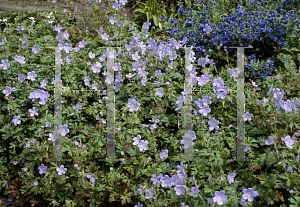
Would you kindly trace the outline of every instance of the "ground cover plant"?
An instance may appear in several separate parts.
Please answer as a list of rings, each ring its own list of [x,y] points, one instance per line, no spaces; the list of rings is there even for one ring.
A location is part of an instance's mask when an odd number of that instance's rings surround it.
[[[97,33],[81,32],[71,18],[59,13],[41,13],[36,17],[26,13],[22,15],[14,14],[1,19],[0,43],[1,91],[1,137],[0,141],[1,163],[1,183],[13,203],[25,204],[26,200],[33,205],[46,206],[109,206],[113,205],[136,206],[299,206],[299,147],[298,138],[300,134],[299,117],[300,102],[299,83],[300,64],[299,51],[299,11],[288,6],[294,2],[269,1],[266,5],[273,5],[269,12],[269,25],[262,18],[268,15],[257,13],[266,10],[261,2],[247,2],[254,5],[243,9],[240,5],[209,2],[199,10],[203,16],[210,15],[204,20],[197,16],[197,5],[186,8],[193,16],[184,15],[185,8],[179,8],[177,17],[186,24],[176,23],[176,19],[169,18],[162,26],[166,33],[153,41],[156,28],[148,21],[143,22],[143,28],[138,27],[138,22],[127,21],[125,16],[113,15],[126,1],[114,3],[99,13],[108,14],[109,27],[98,26]],[[48,162],[44,159],[53,158],[53,144],[56,138],[53,131],[55,52],[45,46],[58,46],[62,53],[62,89],[79,89],[102,90],[111,79],[107,75],[106,57],[114,58],[115,84],[115,156],[125,161],[99,162],[106,157],[106,106],[107,96],[106,92],[62,92],[62,124],[59,132],[63,138],[63,159],[71,159],[71,162]],[[227,159],[235,159],[236,125],[236,93],[226,90],[222,91],[192,92],[193,124],[189,135],[184,132],[184,109],[185,59],[183,46],[203,46],[203,50],[192,49],[192,89],[236,89],[236,79],[238,75],[236,51],[228,49],[229,46],[252,46],[259,51],[245,49],[245,151],[246,157],[254,162],[234,162]],[[194,161],[174,162],[182,157],[186,146],[192,147]],[[217,4],[222,4],[224,19],[207,11],[209,4],[217,12]],[[247,19],[252,17],[245,12],[252,12],[258,18],[256,26],[247,24]],[[241,33],[242,28],[248,28],[246,37]],[[12,180],[18,183],[14,189],[10,188]],[[110,47],[119,47],[110,52],[105,47]],[[279,34],[275,40],[271,32]],[[188,31],[194,26],[199,31]],[[257,31],[264,24],[265,30]],[[239,36],[233,39],[233,35],[240,32]]]

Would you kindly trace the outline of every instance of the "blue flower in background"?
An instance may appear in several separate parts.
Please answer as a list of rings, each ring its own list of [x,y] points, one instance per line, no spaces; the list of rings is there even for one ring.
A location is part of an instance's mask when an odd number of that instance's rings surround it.
[[[183,172],[181,171],[184,170],[185,166],[185,163],[184,165],[181,161],[180,163],[181,164],[176,166],[177,168],[177,172],[179,173]]]
[[[224,87],[224,83],[223,78],[222,80],[219,76],[219,78],[215,79],[214,80],[213,86],[217,88],[221,88]]]
[[[248,144],[246,144],[246,148],[244,150],[246,153],[250,148],[248,146]]]
[[[274,143],[274,138],[271,136],[269,136],[269,139],[265,140],[265,144],[268,145],[270,145]]]
[[[34,81],[37,76],[33,70],[32,72],[28,72],[27,75],[27,79],[33,81]]]
[[[253,191],[253,188],[247,188],[249,189],[244,189],[242,190],[243,194],[242,198],[245,200],[248,200],[249,202],[253,202],[254,198],[255,197],[259,195],[258,191]]]
[[[162,88],[157,88],[156,90],[156,94],[155,95],[159,97],[162,97],[164,94],[162,90]]]
[[[241,72],[237,69],[239,68],[235,68],[235,70],[227,69],[228,72],[230,72],[230,79],[232,76],[237,77],[239,76],[237,75]]]
[[[106,33],[105,33],[101,35],[101,38],[104,40],[108,41],[109,35]]]
[[[233,183],[234,182],[234,178],[236,175],[236,173],[234,172],[232,173],[229,175],[228,175],[227,179],[228,177],[229,184]]]
[[[38,45],[34,45],[32,48],[32,52],[34,52],[34,54],[37,54],[40,50]]]
[[[92,176],[90,179],[91,182],[95,182],[96,178],[95,176]]]
[[[112,25],[117,22],[116,17],[110,17],[109,21]]]
[[[292,167],[288,167],[287,170],[289,172],[293,172],[293,171]]]
[[[227,200],[227,196],[225,195],[225,191],[223,190],[219,191],[217,191],[213,194],[215,195],[212,199],[212,200],[215,204],[216,201],[218,204],[219,205],[223,205],[223,202]]]
[[[6,90],[3,90],[3,94],[7,94],[5,95],[8,96],[14,91],[16,91],[15,88],[11,88],[7,86],[6,85]]]
[[[296,108],[294,104],[294,101],[292,100],[286,100],[284,103],[282,108],[287,112],[290,112]]]
[[[193,195],[193,199],[194,198],[197,196],[199,192],[198,185],[196,185],[196,186],[191,188],[191,191]]]
[[[205,28],[203,30],[208,36],[211,31],[212,33],[212,31],[211,27],[207,24],[205,24]]]
[[[189,136],[184,136],[180,143],[185,145],[184,146],[183,148],[185,149],[188,149],[189,147],[194,145],[193,140],[193,138]]]
[[[19,74],[18,77],[18,81],[20,81],[22,83],[25,79],[24,75],[23,74]]]
[[[205,58],[199,58],[198,61],[198,65],[202,65],[200,66],[205,67],[206,64],[209,64],[210,60],[209,61],[208,56],[207,54]]]
[[[218,130],[219,128],[218,123],[219,125],[219,121],[218,121],[213,118],[212,117],[211,121],[208,121],[208,125],[210,125],[209,130],[211,131],[215,129]]]
[[[76,106],[78,110],[81,109],[82,109],[82,105],[79,101],[76,105]]]
[[[185,203],[181,203],[181,207],[188,207],[190,206],[183,204]]]
[[[200,107],[200,109],[201,110],[197,111],[205,116],[209,115],[207,114],[211,112],[211,110],[208,105],[203,106],[205,107]]]
[[[39,171],[39,174],[46,174],[47,168],[48,167],[43,164],[40,164],[42,165],[38,167]]]
[[[69,134],[69,129],[66,128],[68,127],[67,124],[63,124],[65,125],[60,125],[59,128],[58,132],[63,136],[65,136],[68,132]]]
[[[138,145],[139,149],[140,147],[140,151],[148,150],[147,143],[148,145],[148,141],[141,140],[139,144]]]
[[[25,61],[25,57],[23,57],[16,55],[17,56],[13,56],[13,57],[15,61],[20,63],[21,64],[25,64],[26,62]]]
[[[245,198],[244,200],[243,198],[243,196],[240,201],[240,204],[243,206],[246,202]]]
[[[141,136],[139,135],[136,136],[138,137],[134,137],[133,140],[134,141],[133,144],[134,145],[140,144],[139,143],[141,139]]]
[[[5,70],[10,66],[10,62],[9,64],[8,60],[1,60],[2,65],[1,63],[0,65],[1,69],[3,66],[3,70]]]
[[[30,142],[26,142],[28,143],[25,143],[25,147],[27,148],[31,148],[31,146]]]
[[[50,133],[49,134],[50,139],[49,137],[48,140],[54,142],[58,137],[56,134],[56,132],[52,133],[54,134]]]
[[[168,157],[168,149],[164,150],[162,150],[162,152],[160,154],[160,158],[163,159]]]
[[[145,190],[145,197],[146,199],[153,198],[153,197],[156,193],[156,190],[155,192],[152,186],[149,190],[147,190],[149,189]]]
[[[172,184],[176,186],[179,185],[181,185],[183,181],[183,179],[182,181],[179,175],[173,175],[172,178]]]
[[[168,186],[169,188],[172,187],[172,182],[171,178],[167,175],[166,175],[160,179],[161,184],[162,182],[162,187],[164,187]]]
[[[253,117],[253,114],[249,114],[248,110],[246,113],[247,114],[245,114],[241,117],[244,117],[244,121],[248,121],[246,120],[251,121],[251,117]]]
[[[92,53],[92,52],[88,52],[90,53],[88,54],[90,59],[91,59],[95,58],[95,54]]]
[[[193,177],[191,177],[190,180],[191,182],[195,182],[195,178]],[[198,155],[200,154],[199,152]]]
[[[34,115],[38,116],[37,110],[38,112],[39,110],[40,109],[36,109],[34,106],[32,109],[29,109],[30,115],[31,116],[33,117]]]
[[[138,190],[137,190],[139,194],[142,194],[143,192],[143,187],[139,187]]]
[[[136,51],[135,54],[132,54],[132,60],[137,61],[141,58],[140,57],[138,54],[138,51]]]
[[[158,184],[159,186],[160,182],[159,179],[162,177],[160,175],[156,177],[156,173],[152,175],[151,181],[153,181],[153,185],[157,185]]]
[[[286,146],[291,149],[293,149],[292,144],[293,146],[294,142],[289,135],[284,138],[282,138],[282,141],[285,142]]]
[[[133,207],[143,207],[143,204],[139,202],[138,203],[138,204]]]
[[[208,83],[210,80],[209,78],[203,75],[201,77],[197,77],[198,85],[202,86],[201,87]]]
[[[177,195],[184,195],[185,193],[186,186],[184,185],[179,185],[174,188],[176,192]]]
[[[57,171],[59,175],[65,174],[65,173],[67,170],[67,168],[64,168],[64,165],[62,165],[58,168],[56,168]]]
[[[137,103],[139,102],[134,98],[133,99],[129,98],[128,102],[127,107],[130,107],[129,111],[131,112],[136,111],[138,111],[140,104],[141,103]]]
[[[155,73],[155,77],[158,78],[162,76],[161,70],[156,70]]]
[[[68,40],[69,35],[67,31],[64,31],[62,36],[63,36],[64,39]]]
[[[20,118],[20,116],[17,116],[15,115],[12,121],[12,123],[15,123],[13,124],[17,125],[21,123]]]

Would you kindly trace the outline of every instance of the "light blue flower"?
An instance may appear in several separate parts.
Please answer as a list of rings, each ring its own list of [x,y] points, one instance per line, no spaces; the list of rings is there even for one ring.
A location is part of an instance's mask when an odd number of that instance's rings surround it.
[[[140,144],[139,143],[141,139],[141,136],[139,135],[136,136],[138,137],[134,137],[133,140],[134,141],[133,144],[134,145]]]
[[[1,63],[0,65],[1,69],[3,66],[3,70],[6,70],[10,65],[9,61],[7,60],[1,60],[2,65]]]
[[[33,70],[32,72],[28,72],[27,75],[27,79],[33,81],[34,81],[37,76]]]
[[[152,186],[149,190],[147,190],[149,189],[145,190],[145,197],[146,199],[153,198],[153,197],[156,193],[156,190],[155,192]]]
[[[196,186],[191,188],[191,191],[193,195],[193,199],[194,198],[197,196],[199,192],[198,185],[196,185]]]
[[[143,204],[139,202],[138,203],[138,204],[133,207],[143,207]]]
[[[265,140],[265,144],[268,145],[270,145],[274,143],[274,138],[271,136],[269,136],[269,139]]]
[[[37,54],[40,50],[38,45],[34,45],[32,48],[32,52],[34,52],[34,54]]]
[[[219,77],[220,78],[214,79],[213,87],[214,86],[216,88],[220,88],[224,87],[224,83],[223,79]]]
[[[208,121],[208,125],[210,125],[209,130],[211,131],[215,129],[218,130],[219,128],[218,123],[219,125],[219,121],[218,121],[213,118],[212,117],[211,121]]]
[[[56,168],[57,171],[59,175],[65,174],[65,173],[67,170],[67,168],[64,168],[64,165],[62,165],[58,168]]]
[[[138,145],[139,149],[140,147],[140,151],[148,150],[147,143],[148,145],[148,141],[141,140],[139,144]]]
[[[110,17],[109,21],[112,25],[117,22],[116,17]]]
[[[203,106],[205,107],[200,107],[200,109],[201,110],[197,111],[205,116],[209,115],[207,114],[211,112],[211,110],[208,105]]]
[[[188,207],[190,206],[183,204],[185,203],[181,203],[181,207]]]
[[[229,184],[230,184],[234,182],[234,178],[236,175],[236,173],[235,172],[231,173],[229,176],[228,174],[228,178]]]
[[[243,118],[244,116],[244,121],[248,121],[246,120],[251,121],[251,116],[252,118],[253,114],[249,114],[248,110],[246,113],[247,114],[242,115]]]
[[[281,139],[285,142],[285,143],[288,148],[293,149],[292,144],[293,146],[294,142],[289,135],[284,138]]]
[[[13,124],[17,125],[21,123],[20,118],[20,116],[17,116],[15,115],[12,121],[12,123],[15,123]]]
[[[181,179],[179,175],[173,175],[172,178],[172,184],[176,186],[179,185],[181,185],[183,181]]]
[[[108,41],[109,35],[105,33],[101,35],[101,38],[104,40]]]
[[[247,188],[249,189],[244,189],[242,190],[243,194],[242,198],[245,200],[248,200],[249,202],[253,202],[254,198],[255,197],[259,195],[258,191],[253,191],[253,188]]]
[[[65,125],[60,125],[59,128],[58,132],[63,136],[65,136],[68,132],[69,134],[69,129],[66,127],[68,127],[67,124],[63,124]]]
[[[235,68],[235,70],[227,69],[228,72],[230,72],[230,79],[232,76],[237,77],[239,76],[237,75],[241,72],[237,69],[239,68]]]
[[[178,185],[173,189],[176,191],[176,195],[184,195],[185,193],[186,186],[184,185]]]
[[[164,187],[168,186],[169,188],[172,187],[172,182],[171,178],[167,175],[166,175],[160,179],[161,184],[162,182],[162,187]]]
[[[168,149],[164,150],[162,150],[162,152],[160,154],[160,158],[163,159],[168,157]]]
[[[164,94],[162,90],[162,88],[157,88],[156,90],[156,94],[155,95],[159,97],[162,97]]]
[[[223,201],[226,201],[227,200],[227,196],[225,195],[225,191],[223,190],[219,191],[217,191],[213,194],[215,195],[213,198],[213,202],[217,202],[218,204],[219,205],[223,205]]]
[[[129,111],[131,112],[136,111],[138,111],[140,104],[141,103],[137,103],[139,102],[134,98],[133,99],[129,98],[128,102],[127,107],[130,107]]]
[[[39,174],[46,174],[47,170],[47,166],[43,165],[45,164],[40,164],[42,165],[38,167],[39,171]]]
[[[37,110],[38,112],[39,110],[40,109],[36,109],[34,106],[32,109],[29,109],[30,115],[31,116],[33,117],[34,115],[38,116]]]

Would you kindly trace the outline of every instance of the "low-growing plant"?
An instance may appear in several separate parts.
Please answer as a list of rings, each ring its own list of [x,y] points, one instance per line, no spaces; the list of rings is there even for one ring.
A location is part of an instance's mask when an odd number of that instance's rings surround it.
[[[277,205],[288,206],[299,205],[299,186],[297,182],[299,165],[299,109],[300,104],[298,83],[299,78],[298,63],[289,54],[277,53],[277,57],[255,63],[246,54],[245,75],[249,66],[256,72],[268,67],[278,66],[277,72],[265,77],[264,82],[253,80],[245,82],[245,113],[243,117],[245,122],[245,156],[254,162],[233,162],[228,159],[236,159],[236,127],[237,97],[236,88],[239,71],[236,58],[233,54],[213,48],[203,57],[196,58],[196,48],[191,51],[191,84],[193,88],[192,97],[193,125],[188,134],[184,129],[184,113],[185,59],[181,56],[185,46],[190,45],[186,36],[179,41],[174,38],[156,41],[148,37],[150,22],[145,22],[140,32],[136,24],[124,20],[122,16],[110,16],[108,26],[99,28],[99,33],[78,32],[60,16],[49,17],[44,13],[38,23],[27,15],[8,17],[1,20],[0,46],[1,88],[1,136],[0,145],[6,147],[0,149],[3,155],[9,153],[9,163],[1,156],[0,164],[1,182],[11,199],[22,202],[29,198],[32,205],[50,206],[108,206],[120,204],[130,206],[202,206],[213,205],[236,206],[272,206]],[[54,132],[55,118],[52,113],[54,109],[55,62],[54,51],[46,46],[59,47],[62,54],[62,68],[61,73],[63,89],[62,95],[62,123],[58,132],[62,136],[63,158],[71,161],[45,161],[54,156],[53,144],[57,138]],[[106,104],[108,96],[104,90],[111,81],[115,81],[115,157],[121,161],[98,161],[106,157]],[[108,76],[107,58],[114,59],[114,80]],[[192,161],[176,161],[184,158],[183,154],[186,147],[192,147]],[[10,180],[18,180],[22,184],[12,189]],[[228,61],[219,67],[219,62],[225,55]],[[110,52],[105,47],[119,47]],[[84,89],[80,92],[69,91],[72,89]],[[110,11],[119,6],[117,2]]]

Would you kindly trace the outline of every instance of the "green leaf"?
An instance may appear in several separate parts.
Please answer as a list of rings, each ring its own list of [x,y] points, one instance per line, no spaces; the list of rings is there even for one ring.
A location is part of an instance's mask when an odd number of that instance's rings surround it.
[[[153,16],[154,23],[157,28],[158,25],[158,21],[157,16]]]

